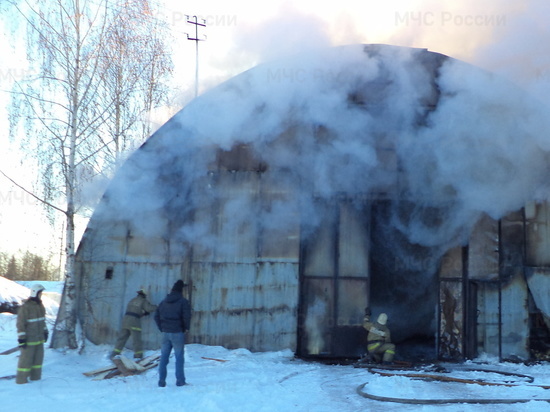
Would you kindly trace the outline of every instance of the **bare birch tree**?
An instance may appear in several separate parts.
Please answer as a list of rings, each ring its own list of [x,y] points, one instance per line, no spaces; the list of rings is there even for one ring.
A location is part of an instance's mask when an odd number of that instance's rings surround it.
[[[84,179],[92,179],[110,167],[111,162],[116,161],[124,147],[120,146],[121,136],[129,139],[143,137],[137,130],[144,131],[139,121],[152,106],[163,99],[162,76],[146,77],[157,69],[159,62],[156,58],[160,31],[150,32],[150,45],[140,23],[152,17],[150,0],[119,1],[103,0],[54,0],[47,2],[22,0],[10,2],[27,24],[28,60],[35,64],[38,74],[33,79],[17,82],[13,94],[12,117],[16,120],[25,119],[25,149],[37,159],[42,181],[42,193],[34,195],[50,208],[64,214],[65,224],[65,281],[62,299],[51,342],[52,347],[77,348],[76,328],[77,320],[75,272],[75,217],[79,210],[80,189]],[[169,74],[171,63],[168,53],[163,53],[164,75]],[[154,90],[152,99],[147,93],[150,87]],[[133,55],[120,54],[123,48]],[[132,62],[134,66],[129,69],[125,66]],[[119,38],[114,37],[116,33],[122,34]],[[113,123],[113,115],[118,117]]]
[[[113,20],[117,23],[110,26],[106,33],[104,53],[100,58],[103,69],[103,98],[107,101],[113,101],[105,123],[106,135],[113,139],[113,144],[107,146],[110,164],[118,164],[121,154],[133,149],[151,134],[151,123],[143,116],[164,102],[168,90],[163,80],[171,75],[173,67],[166,44],[167,36],[165,24],[155,18],[155,13],[148,0],[125,0],[125,6],[117,10]]]

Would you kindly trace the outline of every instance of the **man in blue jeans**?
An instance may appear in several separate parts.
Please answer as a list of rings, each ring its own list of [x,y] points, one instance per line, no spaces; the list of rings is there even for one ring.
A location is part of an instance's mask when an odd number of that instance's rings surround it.
[[[184,369],[184,356],[185,334],[189,329],[191,317],[191,308],[188,300],[183,297],[182,293],[184,285],[183,280],[178,280],[173,286],[171,291],[159,305],[155,314],[155,321],[162,334],[161,354],[159,366],[159,387],[166,387],[167,366],[172,349],[174,350],[175,358],[175,364],[176,386],[182,386],[186,384]]]

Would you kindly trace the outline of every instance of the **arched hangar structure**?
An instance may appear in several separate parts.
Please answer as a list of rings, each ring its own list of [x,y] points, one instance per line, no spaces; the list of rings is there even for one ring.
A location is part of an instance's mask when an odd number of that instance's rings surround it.
[[[533,202],[544,189],[548,159],[545,118],[537,104],[513,85],[466,63],[427,50],[380,45],[354,45],[313,51],[293,58],[262,64],[233,78],[192,101],[149,138],[120,168],[94,213],[78,249],[76,270],[78,313],[87,337],[94,343],[113,343],[126,305],[137,289],[144,286],[157,304],[177,279],[184,279],[194,312],[189,342],[261,351],[290,348],[303,357],[355,357],[364,353],[364,332],[360,326],[365,308],[388,313],[393,336],[403,355],[460,359],[487,353],[506,358],[528,358],[541,351],[548,336],[549,244],[546,202]],[[158,348],[160,336],[150,318],[144,322],[143,337],[147,348]]]

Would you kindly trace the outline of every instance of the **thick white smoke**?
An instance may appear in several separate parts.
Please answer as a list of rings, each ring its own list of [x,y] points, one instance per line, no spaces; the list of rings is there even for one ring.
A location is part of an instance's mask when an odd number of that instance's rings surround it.
[[[227,150],[237,143],[249,145],[254,155],[268,165],[268,171],[279,175],[300,199],[302,224],[315,226],[321,217],[313,206],[313,198],[353,197],[375,191],[393,193],[399,197],[393,224],[413,243],[426,246],[445,246],[464,241],[471,226],[483,212],[497,219],[521,207],[538,194],[545,192],[548,159],[546,131],[550,130],[547,118],[534,100],[510,83],[470,65],[418,50],[385,46],[368,49],[358,45],[310,51],[295,57],[261,65],[230,80],[193,101],[158,131],[121,171],[107,194],[113,213],[140,219],[168,208],[182,216],[197,208],[210,207],[221,194],[202,183],[215,156],[214,146]],[[181,217],[169,231],[190,242],[206,242],[211,231]],[[281,200],[256,218],[281,226],[297,224],[296,213],[285,208],[285,201]],[[236,197],[225,207],[233,209],[234,224],[238,226],[253,219],[249,197]],[[167,227],[148,218],[139,227],[165,237]],[[406,216],[399,212],[404,202],[408,204]]]

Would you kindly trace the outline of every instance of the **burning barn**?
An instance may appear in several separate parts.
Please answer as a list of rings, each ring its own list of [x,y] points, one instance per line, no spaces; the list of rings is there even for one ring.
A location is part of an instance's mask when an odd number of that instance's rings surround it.
[[[388,314],[394,340],[402,354],[461,359],[485,353],[502,357],[526,359],[548,350],[550,271],[549,209],[544,199],[548,162],[547,121],[537,104],[511,84],[470,65],[428,50],[378,45],[355,45],[311,52],[295,58],[261,65],[232,79],[194,100],[159,129],[120,169],[94,213],[78,249],[76,270],[78,313],[87,337],[96,344],[114,342],[126,304],[141,286],[147,289],[152,302],[159,303],[176,279],[183,279],[194,312],[189,342],[262,351],[290,348],[303,357],[355,357],[365,352],[365,337],[361,324],[365,307]],[[160,336],[152,322],[146,321],[142,332],[146,348],[158,348]]]

